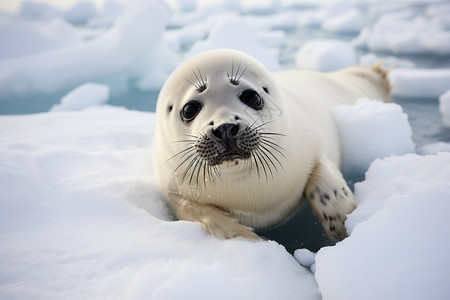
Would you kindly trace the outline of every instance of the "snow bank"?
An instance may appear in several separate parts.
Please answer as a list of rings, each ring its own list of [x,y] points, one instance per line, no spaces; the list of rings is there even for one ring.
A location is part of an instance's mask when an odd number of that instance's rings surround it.
[[[356,56],[353,47],[348,43],[338,40],[326,39],[320,40],[313,40],[308,42],[299,49],[296,55],[296,63],[299,68],[326,72],[340,69],[351,66],[356,64]]]
[[[175,4],[177,8],[177,9],[183,12],[191,12],[196,10],[197,6],[197,0],[178,0],[174,2],[176,3]]]
[[[443,118],[443,121],[446,126],[450,126],[450,90],[447,90],[446,92],[439,97],[439,109],[441,114]],[[450,88],[450,83],[448,85]]]
[[[322,22],[321,26],[324,30],[335,33],[359,33],[364,25],[364,17],[362,13],[357,9],[350,9],[344,13],[334,17],[328,19]]]
[[[381,299],[447,299],[450,295],[450,291],[447,285],[450,267],[450,261],[447,257],[450,250],[450,241],[444,237],[449,236],[450,220],[447,216],[450,206],[450,153],[441,153],[435,156],[420,156],[411,154],[400,157],[394,157],[375,161],[367,172],[365,181],[355,185],[355,195],[360,203],[357,209],[349,216],[346,224],[352,235],[335,246],[321,249],[316,256],[316,278],[324,300]]]
[[[152,1],[137,1],[129,2],[126,11],[109,31],[95,39],[76,47],[71,47],[15,59],[0,61],[0,98],[14,97],[16,95],[29,95],[37,92],[46,93],[51,93],[62,90],[70,90],[84,82],[91,81],[109,84],[112,92],[125,91],[130,79],[139,79],[150,76],[152,72],[162,72],[168,75],[176,61],[173,60],[172,52],[161,45],[162,35],[170,15],[167,6],[161,1],[154,0]]]
[[[371,27],[366,27],[353,42],[354,45],[361,47],[366,47],[372,51],[379,52],[390,52],[398,54],[413,54],[426,53],[440,55],[448,55],[450,52],[450,31],[446,24],[438,21],[444,18],[448,19],[448,15],[437,13],[437,11],[432,11],[435,13],[416,15],[409,10],[392,13],[387,13],[377,20],[377,22]]]
[[[265,16],[257,15],[250,15],[245,17],[245,20],[254,28],[258,30],[293,30],[296,28],[298,20],[298,12],[292,11],[284,11],[276,14],[270,15],[263,15]]]
[[[406,59],[402,59],[394,56],[381,57],[373,53],[367,53],[369,54],[362,55],[359,60],[360,65],[372,66],[381,61],[384,68],[413,68],[416,66],[414,62],[411,61]]]
[[[241,240],[220,241],[203,233],[200,225],[186,221],[171,222],[167,208],[158,197],[154,185],[150,152],[155,125],[155,114],[108,107],[97,107],[78,112],[49,113],[23,116],[0,116],[0,125],[3,133],[0,137],[0,238],[2,245],[0,249],[0,299],[85,299],[89,298],[112,299],[298,299],[299,295],[308,299],[321,299],[313,275],[299,264],[283,247],[274,242],[252,242]]]
[[[361,173],[367,170],[370,164],[377,158],[381,158],[393,155],[399,155],[414,152],[414,144],[412,140],[412,131],[407,116],[403,111],[400,105],[362,98],[357,100],[356,105],[342,105],[333,109],[333,115],[338,128],[343,146],[343,159],[344,163],[343,172],[348,173],[358,172]]]
[[[70,92],[61,99],[61,104],[56,105],[52,107],[51,111],[65,111],[82,110],[92,106],[100,105],[104,103],[108,100],[109,94],[109,86],[92,83],[87,83],[78,87]]]
[[[56,19],[42,24],[30,21],[11,20],[6,22],[0,22],[0,51],[0,60],[9,59],[29,55],[35,55],[41,53],[63,48],[80,46],[82,42],[81,37],[71,25],[61,19]]]
[[[261,15],[270,14],[276,14],[282,7],[282,1],[280,0],[262,0],[258,1],[242,1],[242,12],[249,14]]]
[[[432,154],[432,155],[436,154],[440,152],[450,152],[450,143],[442,142],[436,142],[434,143],[426,144],[421,147],[417,150],[418,153],[424,155],[428,155]]]
[[[94,2],[85,0],[83,1],[74,2],[76,3],[64,13],[64,18],[69,22],[76,25],[83,25],[87,23],[91,19],[96,18],[99,14]]]
[[[239,17],[225,17],[217,22],[212,28],[207,39],[203,41],[199,41],[194,44],[190,50],[186,53],[185,57],[188,58],[205,51],[214,49],[229,48],[242,51],[254,57],[267,67],[270,71],[275,71],[279,69],[277,57],[258,42],[256,32],[246,21]]]
[[[41,3],[32,1],[23,1],[21,4],[17,15],[25,19],[35,20],[48,21],[57,18],[61,17],[62,13],[56,8],[45,3]]]
[[[399,68],[394,70],[389,73],[389,80],[393,89],[392,90],[393,96],[397,96],[411,98],[437,98],[450,88],[450,69],[403,69]]]

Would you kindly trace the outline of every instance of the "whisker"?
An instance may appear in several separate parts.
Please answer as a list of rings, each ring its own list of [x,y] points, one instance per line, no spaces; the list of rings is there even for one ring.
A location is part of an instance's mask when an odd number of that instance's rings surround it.
[[[183,153],[185,153],[179,158],[181,159],[188,153],[190,152],[188,151],[193,151],[196,149],[192,147],[190,147],[185,149],[184,149],[167,159],[166,162]]]
[[[184,77],[183,78],[193,86],[194,86],[196,90],[199,90],[200,88],[201,87],[195,84],[191,81]]]
[[[263,148],[263,145],[267,145],[266,146],[271,148],[276,151],[281,155],[286,158],[286,157],[279,149],[272,145],[267,143],[267,141],[261,140],[260,139],[260,144]],[[284,150],[282,147],[281,150]],[[268,149],[267,151],[269,151]]]
[[[194,164],[198,159],[197,157],[194,157],[188,165],[185,170],[182,177],[181,183],[183,183],[187,175],[187,174]]]
[[[271,175],[272,179],[274,178],[274,175],[270,166],[267,160],[269,160],[272,164],[273,166],[273,163],[269,157],[268,157],[266,153],[260,149],[255,150],[257,151],[264,161]],[[276,167],[275,168],[276,170]]]
[[[284,172],[285,170],[279,159],[278,159],[276,155],[275,155],[268,149],[262,145],[259,146],[262,148],[275,159],[280,166],[283,170]],[[284,158],[284,155],[283,156]]]
[[[258,147],[257,152],[258,150],[260,154],[268,160],[266,161],[270,162],[270,164],[274,167],[276,171],[278,171],[277,167],[274,163],[272,157],[267,154],[267,150],[262,147]],[[269,165],[268,163],[266,164]]]
[[[283,151],[285,151],[285,149],[281,146],[280,145],[265,138],[263,138],[259,140],[265,143],[265,144],[269,144],[273,146],[278,148],[279,149]]]
[[[238,83],[240,79],[243,75],[247,69],[248,67],[248,65],[247,65],[237,79],[237,81]]]

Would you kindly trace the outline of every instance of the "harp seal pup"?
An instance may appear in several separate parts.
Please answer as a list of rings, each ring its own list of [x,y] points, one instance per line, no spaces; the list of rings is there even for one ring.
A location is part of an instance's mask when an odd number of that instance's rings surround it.
[[[173,213],[178,219],[199,222],[205,231],[216,237],[224,239],[243,237],[249,239],[258,239],[254,229],[266,229],[281,223],[299,207],[303,198],[307,199],[314,213],[321,222],[326,234],[333,239],[344,239],[347,235],[344,223],[347,215],[355,209],[356,202],[340,171],[342,154],[339,134],[331,113],[332,108],[341,104],[353,104],[359,96],[389,101],[389,85],[384,71],[379,67],[354,67],[330,73],[299,70],[270,73],[263,65],[249,55],[233,50],[223,49],[204,52],[182,63],[168,78],[159,95],[156,112],[157,124],[153,146],[153,163],[157,185],[162,196],[168,203]]]

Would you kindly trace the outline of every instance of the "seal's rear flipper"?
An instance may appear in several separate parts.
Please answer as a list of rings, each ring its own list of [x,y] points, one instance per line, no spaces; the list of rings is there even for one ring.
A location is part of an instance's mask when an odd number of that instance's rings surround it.
[[[327,159],[319,159],[316,164],[311,174],[304,192],[304,194],[313,210],[314,214],[318,217],[321,222],[326,234],[330,238],[339,240],[345,238],[347,234],[344,223],[346,219],[346,215],[352,212],[356,207],[356,201],[351,191],[347,185],[341,173],[335,165]]]

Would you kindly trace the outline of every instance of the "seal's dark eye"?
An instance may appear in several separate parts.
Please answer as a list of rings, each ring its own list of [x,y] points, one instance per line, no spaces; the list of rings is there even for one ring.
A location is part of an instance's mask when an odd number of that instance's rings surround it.
[[[263,102],[261,98],[258,93],[254,90],[250,89],[246,89],[248,90],[243,91],[239,97],[239,98],[243,103],[256,110],[261,110],[263,107]]]
[[[202,107],[202,104],[199,102],[194,100],[185,104],[181,112],[181,116],[184,121],[188,123],[194,119],[200,111]]]

